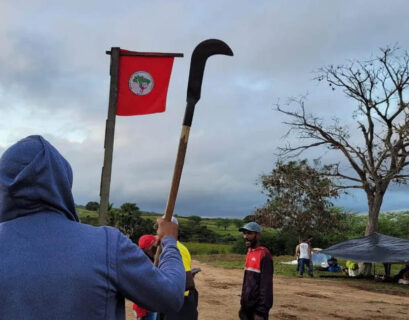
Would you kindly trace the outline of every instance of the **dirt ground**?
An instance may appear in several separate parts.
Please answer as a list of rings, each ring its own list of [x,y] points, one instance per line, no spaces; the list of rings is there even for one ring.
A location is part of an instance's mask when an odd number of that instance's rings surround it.
[[[270,312],[270,319],[298,319],[302,320],[331,319],[357,320],[376,319],[408,319],[409,309],[409,297],[371,292],[350,287],[346,284],[329,280],[321,280],[306,278],[293,278],[281,276],[274,276],[274,305]],[[202,269],[195,279],[199,294],[199,320],[237,320],[243,271],[213,267],[193,260],[191,265]],[[135,319],[132,314],[131,303],[127,300],[127,320]]]

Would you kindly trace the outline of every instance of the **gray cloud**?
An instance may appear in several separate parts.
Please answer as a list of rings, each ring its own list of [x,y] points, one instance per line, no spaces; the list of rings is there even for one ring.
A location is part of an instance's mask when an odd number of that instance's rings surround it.
[[[12,143],[28,134],[40,133],[56,145],[72,164],[75,176],[73,190],[77,203],[98,200],[109,86],[109,58],[104,51],[113,46],[139,51],[183,52],[186,58],[175,60],[168,96],[167,113],[137,117],[117,117],[111,190],[111,201],[118,205],[126,201],[137,202],[143,210],[164,210],[169,190],[184,111],[190,55],[195,45],[206,38],[221,38],[233,48],[235,57],[216,56],[209,59],[203,83],[202,97],[196,108],[176,209],[177,213],[210,216],[245,216],[265,201],[256,182],[260,174],[270,171],[276,159],[277,147],[284,144],[282,137],[287,129],[282,123],[285,118],[274,110],[274,103],[308,92],[307,109],[328,118],[335,115],[349,122],[354,105],[338,92],[334,93],[313,81],[313,71],[323,65],[343,63],[346,59],[365,58],[376,53],[379,47],[399,42],[401,47],[408,48],[407,32],[409,25],[406,14],[409,4],[405,1],[389,1],[386,7],[384,1],[352,1],[332,2],[315,0],[290,3],[286,1],[151,1],[147,2],[123,1],[117,4],[107,1],[72,1],[62,4],[47,0],[26,2],[18,1],[0,3],[0,40],[4,49],[0,52],[0,153]],[[399,188],[390,190],[384,205],[385,210],[398,204],[406,207],[404,194]],[[356,195],[337,201],[351,210],[364,211],[366,200]],[[306,154],[312,157],[320,156],[321,152]],[[334,155],[327,157],[328,161],[338,158]]]

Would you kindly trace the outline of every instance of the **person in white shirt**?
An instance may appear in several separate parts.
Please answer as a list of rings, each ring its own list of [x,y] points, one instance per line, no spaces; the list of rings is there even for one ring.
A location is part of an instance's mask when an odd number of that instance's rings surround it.
[[[308,241],[308,239],[304,239],[299,245],[297,249],[299,251],[295,254],[297,254],[299,258],[299,277],[303,277],[304,270],[306,264],[308,267],[308,275],[313,278],[313,273],[312,262],[311,257],[312,259],[311,247]]]

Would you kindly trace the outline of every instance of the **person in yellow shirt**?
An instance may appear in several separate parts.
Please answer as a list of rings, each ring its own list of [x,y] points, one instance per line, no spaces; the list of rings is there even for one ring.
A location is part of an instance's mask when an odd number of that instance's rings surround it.
[[[349,261],[346,261],[346,266],[348,269],[348,276],[352,277],[356,277],[360,274],[359,273],[358,263],[351,261],[347,260]]]
[[[194,278],[194,274],[192,273],[191,262],[191,256],[188,249],[179,241],[177,241],[177,247],[181,255],[186,274],[186,282],[184,302],[182,309],[177,312],[170,313],[166,313],[165,315],[160,314],[160,319],[169,320],[198,320],[198,313],[197,309],[198,303],[198,292],[195,287]],[[178,224],[177,218],[172,217],[172,223]]]

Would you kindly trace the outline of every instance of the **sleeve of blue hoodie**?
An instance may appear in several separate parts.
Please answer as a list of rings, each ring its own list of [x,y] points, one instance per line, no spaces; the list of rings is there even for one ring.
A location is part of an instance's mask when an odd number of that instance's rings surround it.
[[[177,311],[182,307],[184,301],[185,273],[180,254],[177,248],[175,239],[171,237],[165,237],[162,241],[163,250],[160,259],[159,267],[155,267],[141,249],[120,232],[115,232],[112,236],[116,236],[118,239],[107,239],[111,245],[116,244],[117,248],[113,250],[109,250],[110,254],[109,269],[113,271],[112,278],[120,293],[130,300],[149,310],[164,312]]]

